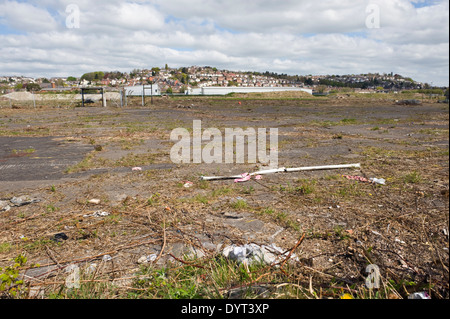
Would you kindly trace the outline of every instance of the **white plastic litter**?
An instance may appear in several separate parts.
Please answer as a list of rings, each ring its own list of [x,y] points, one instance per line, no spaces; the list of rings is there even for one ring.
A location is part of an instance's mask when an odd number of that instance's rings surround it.
[[[9,202],[4,201],[0,201],[0,212],[8,211],[11,209],[11,205],[10,207]]]
[[[241,246],[232,245],[225,247],[222,253],[225,257],[236,261],[240,264],[244,263],[245,264],[249,265],[260,262],[270,265],[281,262],[289,255],[279,247],[274,244],[269,246],[263,245],[260,246],[255,244],[245,244],[247,245]],[[299,261],[298,257],[294,253],[290,256],[292,260]]]
[[[112,260],[112,257],[109,255],[104,255],[102,259],[103,262],[108,262]]]
[[[151,254],[153,255],[145,256],[141,257],[138,261],[139,265],[140,264],[150,263],[156,260],[157,259],[157,255],[155,254]]]
[[[385,179],[371,178],[370,177],[370,181],[373,183],[379,184],[382,185],[386,185],[386,181]]]
[[[418,292],[413,294],[412,294],[407,298],[410,299],[431,299],[431,296],[426,292]]]
[[[92,214],[88,215],[86,215],[82,216],[86,218],[91,217],[96,217],[100,218],[101,217],[105,217],[110,215],[110,213],[102,211],[97,211]]]

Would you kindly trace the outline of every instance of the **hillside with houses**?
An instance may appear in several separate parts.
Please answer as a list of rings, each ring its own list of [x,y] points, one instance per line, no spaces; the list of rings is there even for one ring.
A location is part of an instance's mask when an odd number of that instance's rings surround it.
[[[0,95],[16,91],[68,91],[90,86],[111,88],[111,89],[130,86],[153,84],[158,84],[162,92],[169,94],[183,93],[187,90],[195,88],[212,87],[288,87],[309,88],[320,93],[343,90],[351,90],[361,92],[387,92],[407,90],[432,89],[431,85],[414,81],[413,79],[396,74],[378,74],[380,73],[341,75],[294,75],[280,74],[267,71],[263,73],[250,71],[246,72],[240,71],[220,70],[214,67],[206,66],[201,67],[196,66],[177,68],[172,68],[167,65],[162,68],[156,67],[145,69],[136,69],[125,73],[117,71],[110,72],[100,71],[83,74],[79,77],[71,76],[67,77],[37,78],[22,76],[14,76],[0,75]]]

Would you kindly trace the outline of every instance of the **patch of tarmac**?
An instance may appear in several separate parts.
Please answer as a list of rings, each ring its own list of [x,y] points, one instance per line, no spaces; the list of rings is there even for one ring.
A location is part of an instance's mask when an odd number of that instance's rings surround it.
[[[65,138],[53,137],[0,137],[0,145],[2,145],[0,152],[0,181],[5,182],[32,181],[58,180],[64,178],[64,171],[67,167],[77,164],[84,158],[86,154],[95,148],[91,145],[87,145],[76,142],[71,142]]]
[[[58,137],[0,137],[0,145],[2,145],[0,152],[0,191],[12,191],[16,188],[23,188],[27,185],[31,187],[36,186],[43,186],[42,184],[85,178],[95,174],[112,173],[124,173],[129,172],[130,168],[123,167],[115,168],[100,168],[78,173],[68,175],[64,171],[69,167],[78,164],[90,152],[94,150],[94,146],[71,141],[70,139]],[[166,164],[156,164],[143,167],[146,170],[171,169],[174,165]]]

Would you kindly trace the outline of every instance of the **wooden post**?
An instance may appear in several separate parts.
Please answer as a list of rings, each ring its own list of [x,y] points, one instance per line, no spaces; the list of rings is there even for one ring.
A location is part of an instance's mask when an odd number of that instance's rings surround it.
[[[84,104],[84,90],[82,87],[81,91],[82,99],[82,107],[86,106]]]
[[[106,96],[103,88],[101,89],[102,93],[102,105],[103,107],[107,107],[106,100]]]

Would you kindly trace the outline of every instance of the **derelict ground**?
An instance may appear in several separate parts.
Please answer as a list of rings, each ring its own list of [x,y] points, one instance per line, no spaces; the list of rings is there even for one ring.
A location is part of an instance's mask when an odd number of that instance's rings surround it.
[[[235,96],[220,98],[154,98],[154,104],[141,107],[136,99],[126,109],[91,107],[87,108],[55,107],[0,109],[0,199],[5,200],[24,195],[41,201],[0,212],[0,267],[11,265],[11,260],[23,253],[28,259],[20,271],[26,274],[23,297],[175,298],[179,297],[228,298],[241,286],[246,287],[244,297],[295,298],[340,297],[346,292],[357,298],[407,298],[412,292],[426,290],[434,298],[449,298],[448,206],[449,172],[449,111],[448,104],[426,103],[415,106],[397,106],[392,100],[376,98],[253,98]],[[192,128],[192,120],[202,120],[203,128],[279,128],[279,167],[293,167],[361,163],[362,170],[340,170],[269,175],[258,181],[236,184],[232,181],[200,182],[201,175],[234,175],[261,169],[258,165],[197,164],[175,165],[170,161],[170,132],[177,127]],[[263,266],[256,269],[246,269],[219,259],[221,249],[230,244],[240,245],[248,243],[275,244],[299,257],[300,261],[280,268]],[[65,288],[66,265],[78,264],[86,275],[79,293]],[[364,289],[367,264],[379,265],[382,277],[382,287],[375,291]],[[348,180],[341,175],[383,178],[388,182],[384,186]],[[221,264],[228,270],[228,280],[219,281],[214,275]],[[139,259],[153,254],[158,257],[156,264],[138,264]],[[68,240],[52,240],[57,233],[66,233]],[[102,217],[85,217],[99,211],[109,213]],[[88,276],[88,270],[95,263],[97,270]],[[192,187],[184,188],[185,181],[194,182]],[[100,199],[100,204],[88,203],[93,198]],[[166,278],[163,285],[154,273]],[[136,166],[142,167],[142,171],[131,171]]]

